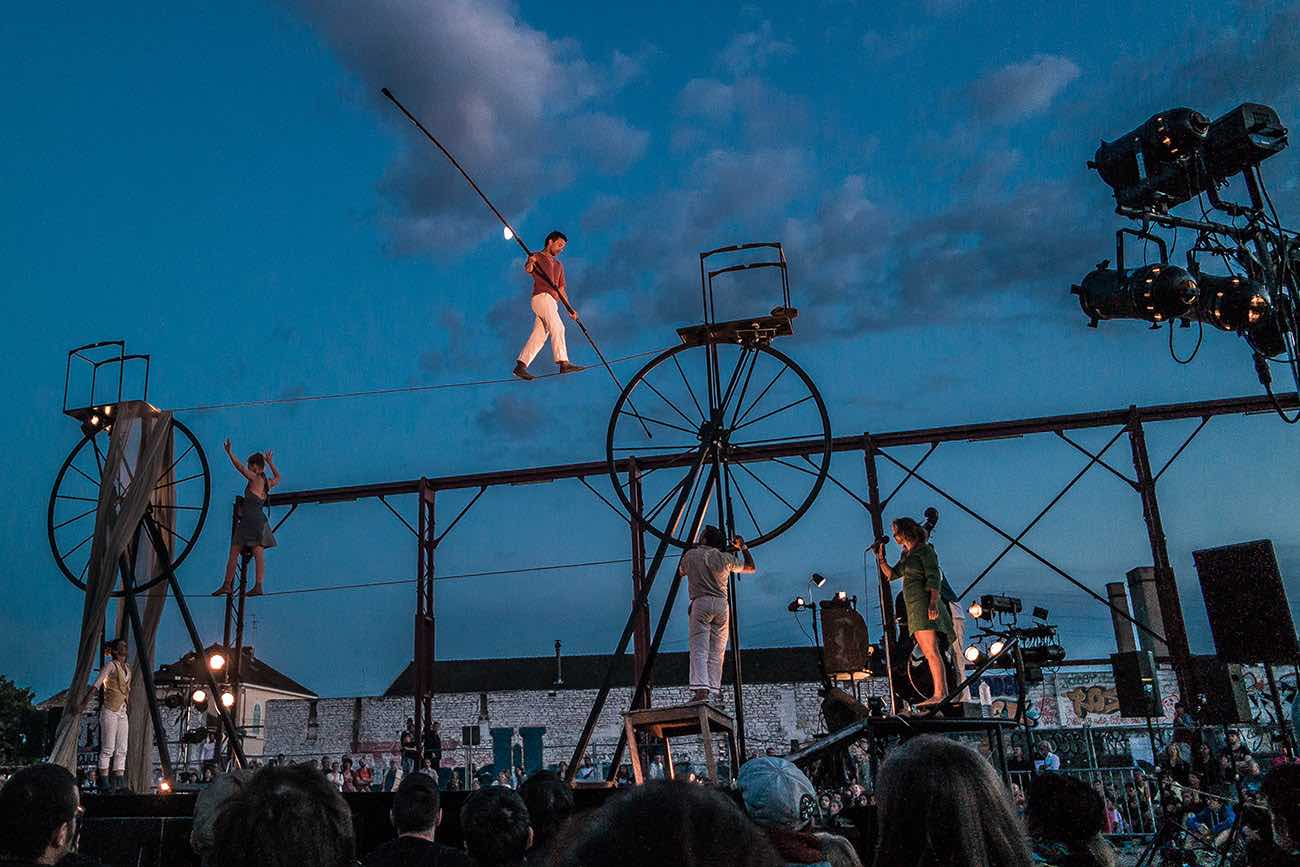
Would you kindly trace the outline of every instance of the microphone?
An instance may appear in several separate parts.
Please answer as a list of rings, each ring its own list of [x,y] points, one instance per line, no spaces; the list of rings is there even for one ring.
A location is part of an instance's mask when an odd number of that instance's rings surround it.
[[[870,546],[872,551],[879,549],[889,541],[888,536],[881,535]]]
[[[933,526],[937,523],[939,516],[938,510],[933,507],[927,507],[923,513],[927,523]]]

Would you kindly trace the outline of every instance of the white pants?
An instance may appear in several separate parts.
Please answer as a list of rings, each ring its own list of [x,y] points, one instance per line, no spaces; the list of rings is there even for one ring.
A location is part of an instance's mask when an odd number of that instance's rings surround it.
[[[125,709],[116,712],[105,708],[100,710],[100,737],[101,745],[98,766],[101,771],[110,769],[110,758],[113,773],[122,773],[125,769],[128,746],[128,717]]]
[[[708,689],[715,692],[721,690],[722,666],[729,634],[729,607],[726,599],[712,596],[702,596],[691,600],[689,608],[689,680],[692,689]]]
[[[964,641],[965,629],[964,610],[957,602],[949,603],[955,637],[952,649],[952,663],[957,676],[958,685],[967,677],[965,669],[966,660],[964,654],[965,650]],[[966,686],[957,698],[958,701],[968,702],[972,700],[970,688]]]
[[[531,307],[535,315],[535,323],[532,331],[517,359],[526,366],[532,362],[543,346],[549,336],[554,360],[558,363],[568,361],[564,324],[560,315],[556,299],[548,293],[540,293],[532,296]]]

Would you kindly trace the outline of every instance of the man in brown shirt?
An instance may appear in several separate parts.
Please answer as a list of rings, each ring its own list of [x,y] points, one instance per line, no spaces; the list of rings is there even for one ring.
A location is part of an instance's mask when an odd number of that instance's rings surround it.
[[[553,231],[547,235],[543,250],[530,254],[523,269],[533,276],[531,307],[535,315],[534,327],[518,357],[513,373],[517,377],[528,381],[535,378],[527,369],[549,337],[553,356],[562,373],[577,372],[584,367],[569,363],[565,338],[565,328],[558,307],[562,303],[573,320],[578,321],[579,314],[569,301],[563,265],[557,258],[567,245],[567,238],[562,232]]]

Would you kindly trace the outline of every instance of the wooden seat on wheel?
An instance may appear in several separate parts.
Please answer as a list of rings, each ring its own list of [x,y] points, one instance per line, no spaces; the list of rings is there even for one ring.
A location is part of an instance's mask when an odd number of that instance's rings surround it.
[[[717,781],[717,760],[713,740],[714,734],[726,734],[731,760],[731,776],[735,775],[739,761],[734,722],[731,716],[704,701],[689,704],[628,711],[623,714],[630,759],[635,782],[640,785],[646,780],[636,735],[644,733],[664,743],[665,773],[667,779],[674,779],[671,745],[671,738],[694,735],[702,737],[706,768],[710,779]]]

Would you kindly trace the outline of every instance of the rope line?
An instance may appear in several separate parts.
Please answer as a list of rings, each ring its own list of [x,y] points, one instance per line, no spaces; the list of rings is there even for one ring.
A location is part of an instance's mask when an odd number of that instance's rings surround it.
[[[435,581],[497,576],[632,563],[632,558],[623,558],[508,569],[472,572],[434,576]],[[372,581],[352,584],[306,587],[266,592],[262,597],[285,596],[312,593],[362,589],[413,584],[417,583],[417,578],[402,578],[400,579],[380,579]],[[184,594],[186,599],[201,599],[208,598],[224,600],[224,596],[213,597],[205,594],[188,594]]]
[[[511,376],[502,378],[463,381],[459,382],[386,388],[333,393],[205,404],[174,408],[170,411],[176,413],[185,412],[189,413],[204,412],[236,408],[261,407],[357,398],[373,396],[382,396],[474,387],[488,385],[513,383],[521,381]],[[660,348],[610,359],[615,364],[657,354],[665,350]],[[574,375],[557,373],[535,375],[536,379]],[[595,369],[594,365],[586,370]]]

